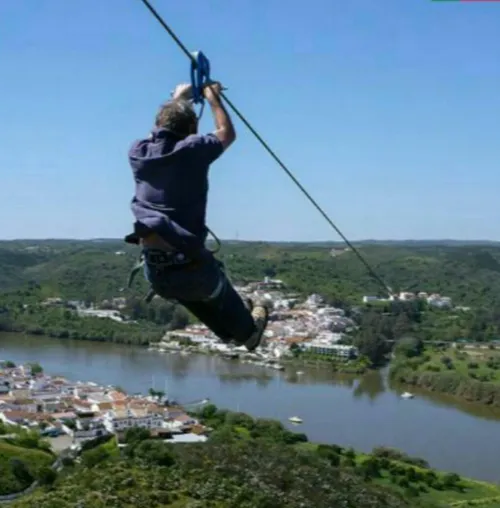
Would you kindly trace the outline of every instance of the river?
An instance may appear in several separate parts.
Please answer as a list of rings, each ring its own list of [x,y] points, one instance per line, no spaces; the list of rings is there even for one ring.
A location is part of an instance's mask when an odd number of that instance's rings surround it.
[[[389,387],[383,375],[374,373],[357,380],[350,377],[339,377],[321,369],[303,369],[305,374],[297,375],[295,370],[279,372],[212,356],[196,355],[162,354],[141,348],[105,343],[65,340],[0,333],[0,359],[20,363],[37,360],[49,374],[59,374],[73,380],[83,380],[120,386],[130,393],[146,392],[151,386],[166,391],[170,397],[186,403],[208,397],[219,407],[242,411],[254,416],[278,419],[287,424],[290,416],[300,416],[305,423],[293,429],[305,432],[312,441],[335,443],[364,451],[380,445],[394,447],[428,460],[433,467],[488,481],[500,482],[500,413],[485,407],[462,403],[452,398],[419,392],[413,400],[399,398],[400,391]]]

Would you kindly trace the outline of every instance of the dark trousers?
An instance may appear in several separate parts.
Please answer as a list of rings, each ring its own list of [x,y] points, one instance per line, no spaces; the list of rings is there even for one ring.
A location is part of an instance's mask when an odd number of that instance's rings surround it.
[[[145,263],[145,276],[155,292],[163,298],[176,300],[185,307],[224,342],[234,341],[243,344],[254,332],[254,321],[251,314],[230,282],[224,272],[222,263],[216,260],[210,252],[204,252],[202,258],[194,263],[182,264],[172,264],[171,258],[161,251],[153,249],[144,249]]]

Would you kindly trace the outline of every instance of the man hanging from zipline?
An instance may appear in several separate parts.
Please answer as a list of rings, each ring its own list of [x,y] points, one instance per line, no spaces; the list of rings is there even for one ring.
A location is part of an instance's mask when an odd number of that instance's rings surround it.
[[[142,244],[145,276],[155,293],[164,298],[178,301],[210,329],[223,341],[245,346],[250,352],[260,345],[268,320],[268,311],[266,305],[255,305],[249,300],[243,301],[227,278],[222,265],[205,246],[208,230],[205,222],[208,190],[208,168],[236,139],[234,127],[220,97],[221,87],[217,82],[203,88],[203,95],[210,105],[215,125],[215,132],[204,135],[197,134],[198,120],[190,99],[193,93],[192,86],[183,84],[177,86],[170,101],[163,105],[156,116],[155,127],[149,137],[135,142],[128,153],[135,181],[135,195],[132,201],[132,210],[135,217],[134,234],[128,236],[125,241]]]

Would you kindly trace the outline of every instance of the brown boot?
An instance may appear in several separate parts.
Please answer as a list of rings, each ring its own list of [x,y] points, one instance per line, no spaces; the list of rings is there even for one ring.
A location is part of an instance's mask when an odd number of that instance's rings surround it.
[[[252,312],[252,316],[254,320],[255,326],[255,331],[246,342],[244,345],[250,351],[254,351],[261,344],[263,335],[267,325],[269,316],[269,312],[266,306],[258,305],[253,308]]]

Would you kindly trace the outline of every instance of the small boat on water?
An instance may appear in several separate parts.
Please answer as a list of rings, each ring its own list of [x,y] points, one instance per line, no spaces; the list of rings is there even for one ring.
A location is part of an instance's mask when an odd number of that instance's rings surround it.
[[[289,421],[293,423],[298,424],[302,423],[303,421],[302,419],[296,416],[294,416],[289,418]]]
[[[400,396],[404,399],[410,399],[414,398],[414,395],[408,392],[405,392]]]

